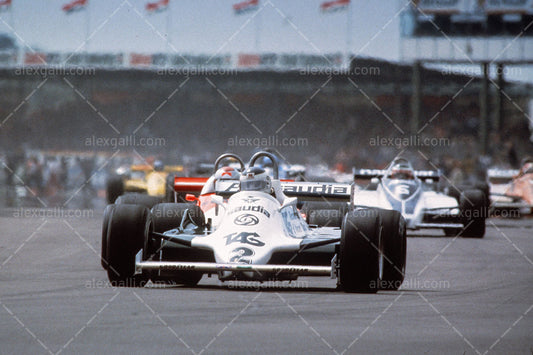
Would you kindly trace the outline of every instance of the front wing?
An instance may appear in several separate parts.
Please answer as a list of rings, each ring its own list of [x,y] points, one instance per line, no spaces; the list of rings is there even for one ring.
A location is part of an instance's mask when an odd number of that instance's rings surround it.
[[[162,261],[142,261],[142,250],[136,255],[135,274],[140,274],[144,271],[164,271],[168,272],[189,271],[193,271],[205,273],[234,272],[255,272],[261,274],[273,273],[282,274],[294,274],[300,276],[330,276],[334,279],[334,267],[330,266],[287,265],[274,265],[268,264],[264,265],[242,264],[230,264],[199,262],[184,262]]]

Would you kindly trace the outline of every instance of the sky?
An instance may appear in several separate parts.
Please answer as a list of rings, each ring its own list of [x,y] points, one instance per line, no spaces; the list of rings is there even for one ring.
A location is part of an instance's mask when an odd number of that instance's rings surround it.
[[[259,12],[260,52],[336,52],[345,50],[347,21],[347,11],[321,15],[319,8],[321,0],[271,0],[260,3],[265,7]],[[255,51],[256,18],[251,19],[253,13],[234,15],[232,5],[242,0],[170,0],[170,41],[178,50],[193,53],[210,53],[223,47],[223,52]],[[148,0],[90,0],[90,16],[91,32],[95,32],[89,44],[89,51],[131,51],[152,52],[165,50],[165,41],[157,32],[164,36],[167,32],[167,13],[163,12],[150,15],[143,9]],[[82,11],[67,15],[60,8],[70,0],[13,0],[15,31],[30,45],[49,50],[75,50],[86,37],[86,13]],[[397,41],[399,24],[397,18],[383,28],[400,8],[400,2],[396,0],[365,1],[353,0],[352,25],[353,50],[388,57],[399,54]],[[10,16],[5,13],[1,17],[6,23],[10,23]],[[377,37],[363,49],[369,39],[379,33]],[[2,23],[1,30],[8,31],[7,26]]]
[[[361,56],[382,58],[396,62],[400,56],[400,12],[407,0],[352,0],[352,10],[322,15],[319,8],[323,0],[261,0],[261,10],[255,18],[252,12],[241,15],[235,15],[231,6],[243,0],[170,0],[170,11],[149,15],[144,8],[146,3],[153,0],[89,0],[89,19],[91,38],[88,44],[88,52],[129,52],[154,53],[169,50],[164,39],[168,35],[174,49],[182,53],[198,54],[271,52],[280,53],[302,53],[315,54],[345,52],[347,48],[347,33],[350,33],[350,52]],[[82,48],[87,32],[87,12],[82,11],[66,14],[61,10],[62,6],[72,0],[13,0],[13,13],[0,13],[0,31],[9,33],[11,24],[21,41],[37,50],[67,52]],[[529,78],[533,83],[533,74],[526,70],[526,75],[521,71],[516,78]],[[259,32],[259,47],[256,51],[256,37]],[[347,14],[351,14],[351,25],[348,27]]]

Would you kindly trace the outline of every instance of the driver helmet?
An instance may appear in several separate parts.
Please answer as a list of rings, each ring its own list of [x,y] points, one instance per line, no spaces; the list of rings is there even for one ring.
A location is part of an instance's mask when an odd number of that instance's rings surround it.
[[[254,166],[247,169],[242,173],[240,180],[240,187],[241,191],[261,191],[270,194],[272,190],[272,184],[270,176],[266,172],[263,168]]]
[[[156,160],[154,163],[154,171],[163,171],[164,169],[164,165],[161,160]]]
[[[410,166],[401,163],[397,163],[399,164],[394,165],[391,170],[390,179],[411,180],[415,179],[412,170],[408,167]]]
[[[229,166],[225,166],[217,170],[215,174],[215,180],[239,180],[240,178],[240,173],[234,168]]]

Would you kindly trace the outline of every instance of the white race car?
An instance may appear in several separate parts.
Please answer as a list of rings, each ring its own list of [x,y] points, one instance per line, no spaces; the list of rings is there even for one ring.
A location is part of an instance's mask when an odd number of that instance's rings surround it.
[[[354,188],[349,184],[310,183],[278,180],[278,165],[270,153],[258,152],[251,159],[246,169],[241,159],[232,154],[221,155],[215,164],[215,174],[209,178],[176,177],[175,193],[188,192],[187,199],[193,203],[160,203],[149,209],[144,205],[122,204],[109,205],[105,210],[102,237],[102,263],[112,284],[118,286],[141,286],[149,279],[155,282],[170,282],[174,284],[196,285],[204,274],[218,276],[219,280],[240,280],[267,281],[294,280],[301,276],[325,276],[337,279],[337,286],[348,292],[375,292],[379,290],[396,290],[404,280],[406,252],[405,222],[400,213],[375,209],[355,208],[348,204]],[[254,163],[263,156],[273,160],[273,178]],[[240,163],[241,169],[221,165],[225,159],[235,159]],[[299,199],[305,201],[320,199],[320,203],[305,202],[301,211],[297,208]]]
[[[445,234],[450,236],[461,235],[465,237],[483,238],[485,231],[485,221],[487,214],[487,203],[484,193],[480,190],[473,189],[464,191],[456,198],[437,191],[436,184],[439,178],[439,173],[434,171],[415,171],[409,161],[403,158],[396,158],[386,170],[365,169],[355,170],[354,175],[355,179],[371,179],[372,181],[368,188],[362,188],[354,194],[354,205],[364,207],[376,207],[384,209],[391,209],[401,212],[406,221],[408,229],[436,228],[444,230]]]

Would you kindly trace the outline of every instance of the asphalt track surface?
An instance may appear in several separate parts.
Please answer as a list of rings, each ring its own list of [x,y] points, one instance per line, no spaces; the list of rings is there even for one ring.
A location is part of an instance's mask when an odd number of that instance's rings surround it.
[[[12,210],[2,210],[0,216],[0,354],[115,354],[192,354],[279,353],[326,354],[330,353],[429,354],[533,354],[533,220],[488,220],[487,236],[483,240],[442,237],[439,231],[408,238],[407,278],[399,291],[372,295],[343,293],[335,290],[335,281],[327,278],[303,278],[292,284],[220,284],[216,278],[203,278],[197,288],[171,287],[111,288],[99,259],[101,214],[83,218],[68,216],[38,216],[35,212],[24,218]]]

